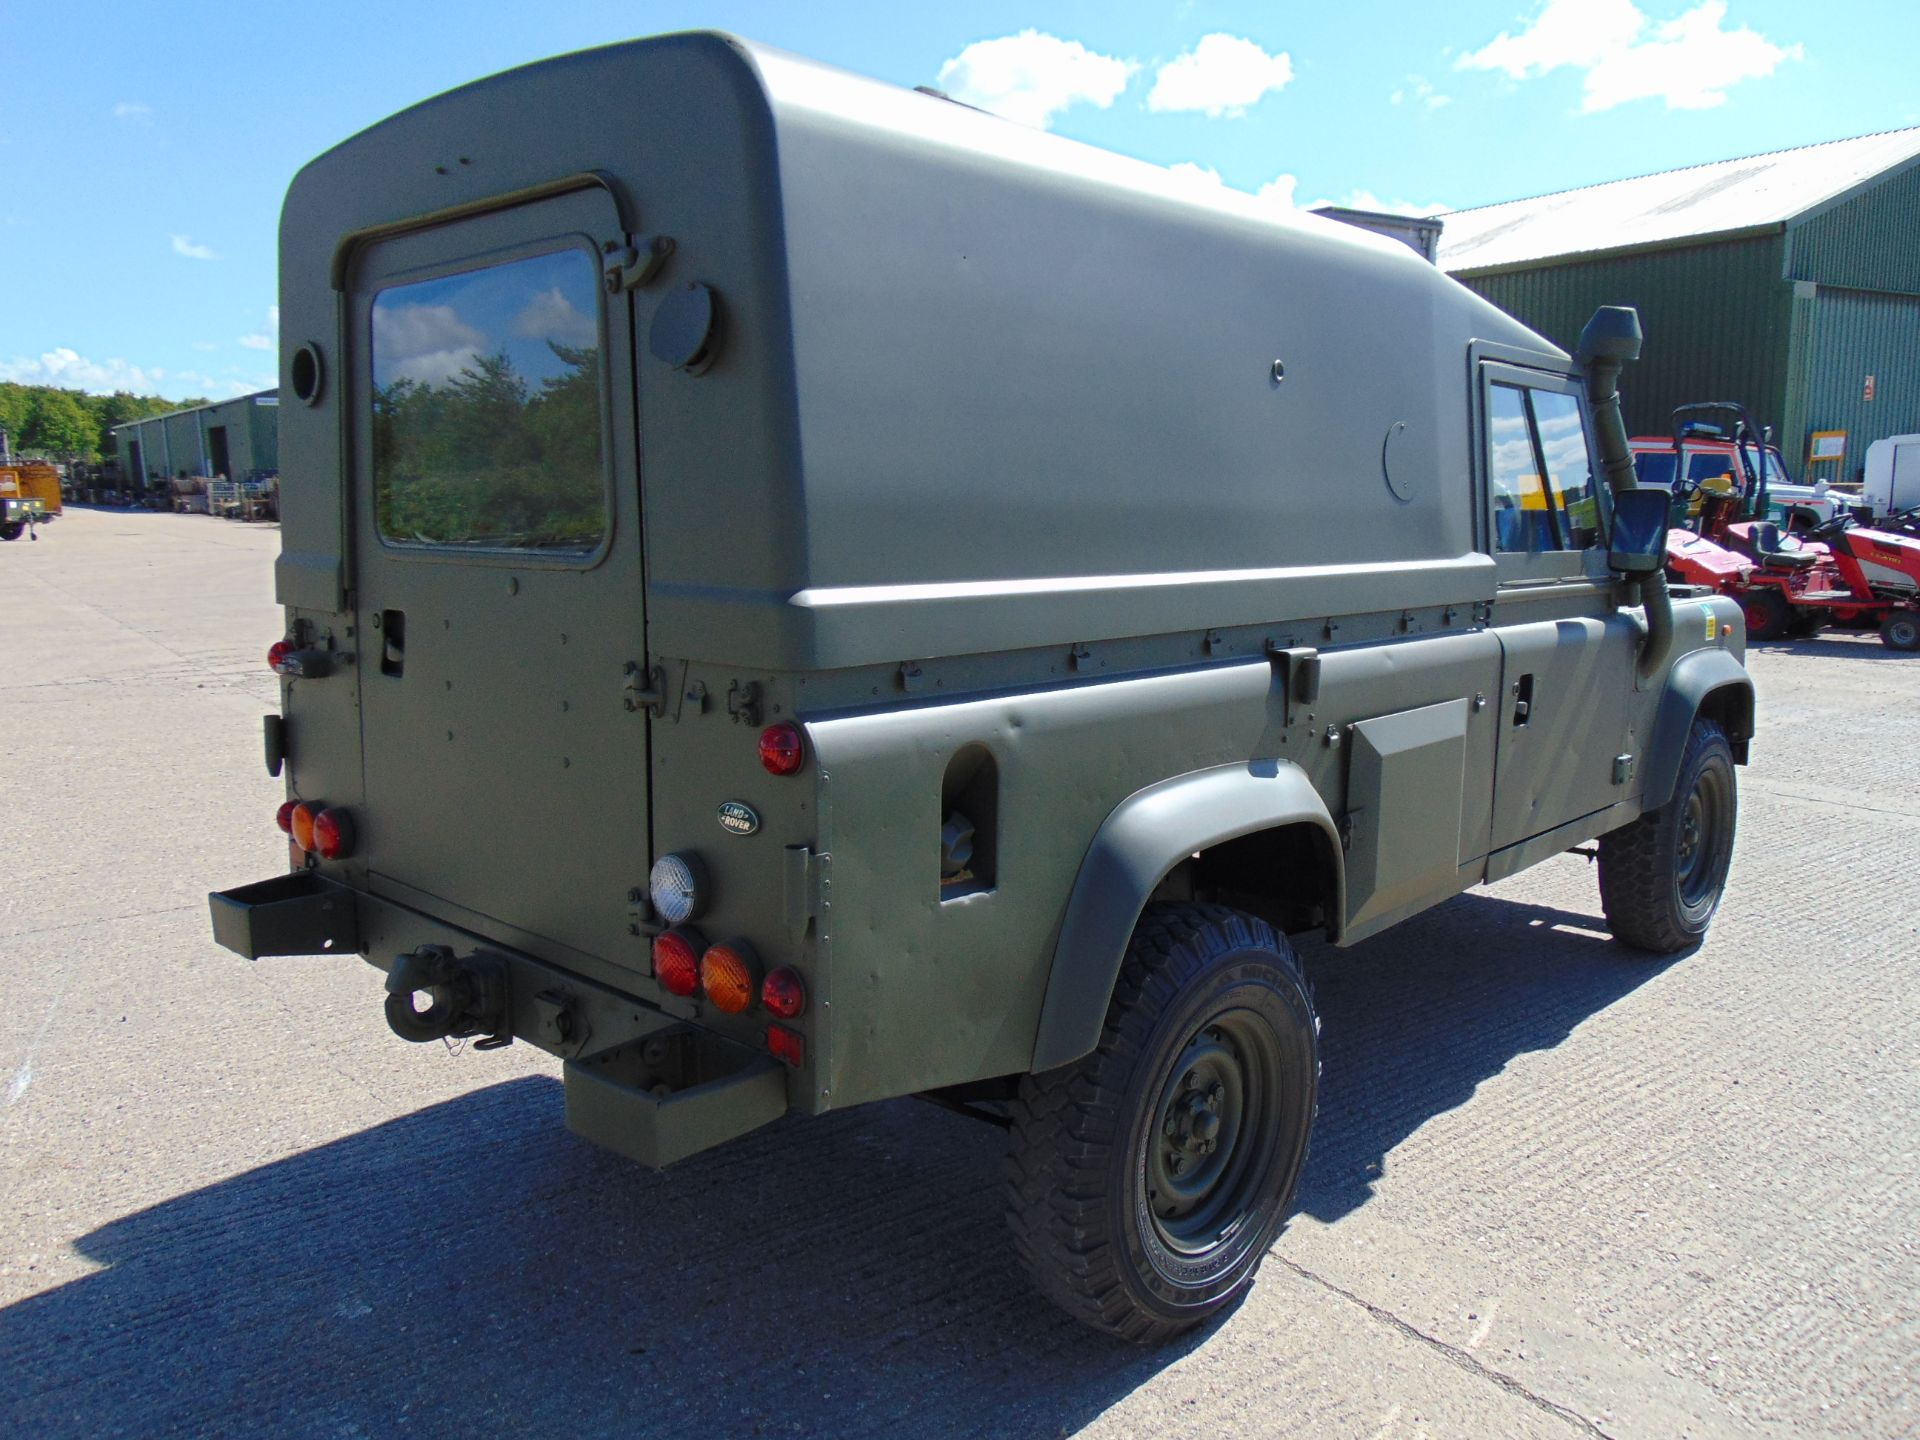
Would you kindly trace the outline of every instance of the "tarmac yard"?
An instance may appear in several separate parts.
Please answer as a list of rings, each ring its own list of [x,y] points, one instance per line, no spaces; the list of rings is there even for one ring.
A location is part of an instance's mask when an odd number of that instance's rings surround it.
[[[491,1054],[399,1042],[382,1021],[380,975],[355,959],[241,960],[211,942],[205,894],[284,867],[258,718],[279,703],[264,654],[281,629],[270,586],[278,529],[189,516],[72,510],[34,542],[0,547],[0,1435],[204,1435],[1453,1436],[1912,1435],[1920,1431],[1920,664],[1863,633],[1758,647],[1749,657],[1762,705],[1730,890],[1707,945],[1679,961],[1647,959],[1608,941],[1589,862],[1570,855],[1437,908],[1352,951],[1312,951],[1326,1064],[1319,1121],[1294,1220],[1238,1310],[1174,1347],[1141,1351],[1081,1330],[1028,1288],[1002,1222],[998,1131],[914,1101],[778,1125],[658,1175],[596,1150],[564,1130],[558,1064],[526,1044]]]

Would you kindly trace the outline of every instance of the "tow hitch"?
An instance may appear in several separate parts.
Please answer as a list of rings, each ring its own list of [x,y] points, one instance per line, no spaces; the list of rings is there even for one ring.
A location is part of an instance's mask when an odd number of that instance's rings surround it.
[[[385,1013],[390,1028],[403,1040],[417,1043],[479,1035],[474,1047],[482,1051],[512,1044],[508,1000],[508,971],[504,959],[479,955],[458,959],[446,946],[426,945],[397,957],[387,975]],[[431,1000],[425,1009],[418,1008],[416,997],[425,994]]]

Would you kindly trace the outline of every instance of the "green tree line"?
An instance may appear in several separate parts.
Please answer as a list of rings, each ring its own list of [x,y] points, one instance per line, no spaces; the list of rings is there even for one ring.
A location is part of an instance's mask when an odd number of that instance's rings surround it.
[[[43,452],[56,458],[95,461],[113,452],[112,428],[127,422],[208,403],[202,398],[175,401],[156,396],[142,396],[122,391],[103,396],[57,387],[0,382],[0,427],[5,427],[15,453]]]
[[[599,356],[595,347],[573,348],[549,341],[549,347],[566,369],[531,386],[504,352],[479,357],[441,385],[425,385],[404,377],[375,391],[373,421],[375,489],[379,528],[386,537],[417,543],[502,545],[531,548],[589,549],[603,536],[607,519],[601,448]]]

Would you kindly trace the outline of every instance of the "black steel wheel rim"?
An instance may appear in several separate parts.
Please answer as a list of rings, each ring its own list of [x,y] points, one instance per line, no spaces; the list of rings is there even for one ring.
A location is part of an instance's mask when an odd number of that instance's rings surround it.
[[[1677,891],[1681,904],[1690,914],[1715,905],[1724,878],[1731,839],[1731,812],[1732,792],[1727,775],[1716,767],[1702,771],[1687,795],[1681,814],[1675,867]]]
[[[1248,1010],[1230,1010],[1205,1021],[1184,1044],[1163,1085],[1149,1121],[1144,1170],[1148,1214],[1160,1242],[1177,1255],[1199,1256],[1226,1244],[1261,1204],[1284,1125],[1280,1043],[1268,1021]]]

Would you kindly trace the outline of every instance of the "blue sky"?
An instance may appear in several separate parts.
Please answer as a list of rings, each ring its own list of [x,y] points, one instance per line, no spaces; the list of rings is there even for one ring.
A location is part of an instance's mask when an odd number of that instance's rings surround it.
[[[1920,100],[1911,77],[1920,8],[1887,0],[1454,0],[1448,3],[1040,3],[913,7],[896,3],[586,3],[471,0],[457,6],[339,0],[323,3],[45,4],[0,0],[0,33],[10,73],[0,114],[0,379],[181,395],[239,393],[275,383],[275,226],[286,183],[306,159],[391,112],[452,86],[544,55],[677,28],[718,27],[903,85],[931,83],[1019,120],[1282,202],[1415,209],[1465,207],[1705,161],[1920,124]]]

